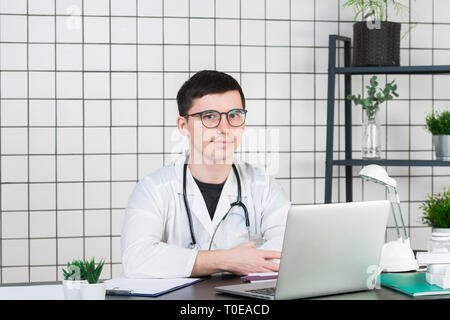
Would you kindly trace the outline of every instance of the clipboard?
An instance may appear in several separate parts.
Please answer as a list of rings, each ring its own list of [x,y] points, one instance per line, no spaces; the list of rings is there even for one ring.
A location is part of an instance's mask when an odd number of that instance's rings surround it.
[[[134,279],[121,277],[120,277],[105,281],[106,287],[106,294],[109,295],[132,296],[151,297],[157,297],[170,292],[189,286],[204,280],[203,278],[186,278],[164,279]]]

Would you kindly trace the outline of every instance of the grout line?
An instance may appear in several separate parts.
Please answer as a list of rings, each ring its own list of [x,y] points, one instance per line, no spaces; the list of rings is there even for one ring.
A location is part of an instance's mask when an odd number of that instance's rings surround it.
[[[30,265],[31,261],[30,244],[30,192],[30,160],[27,156],[27,220],[27,231],[28,239],[27,243],[28,265],[27,272],[28,270],[28,282],[30,282],[31,276],[31,272]],[[29,10],[29,0],[26,1],[27,13],[27,20],[26,24],[27,32],[27,68],[28,70],[29,62],[29,18],[28,14]],[[29,126],[30,116],[30,103],[29,96],[30,88],[29,84],[30,80],[30,75],[27,71],[27,126]],[[28,128],[27,131],[27,154],[31,153],[30,152],[30,133]]]
[[[55,87],[54,85],[55,102],[54,106],[55,110],[55,153],[54,157],[55,165],[55,178],[54,176],[55,182],[54,181],[55,189],[55,251],[55,255],[56,265],[58,264],[58,260],[59,258],[58,253],[59,249],[58,242],[58,182],[57,184],[58,178],[58,151],[57,146],[58,146],[57,142],[58,124],[58,111],[57,88],[57,76],[55,73]],[[57,18],[55,14],[54,21],[55,26],[54,29],[54,39],[55,43],[54,48],[54,65],[55,71],[57,68],[57,47],[56,43],[57,39]],[[55,279],[58,280],[58,269],[56,266],[55,274]],[[56,14],[56,0],[54,0],[54,8]],[[27,182],[30,184],[30,181]],[[83,178],[84,181],[84,175]]]
[[[267,19],[266,21],[267,15],[267,0],[264,0],[264,97],[265,95],[264,104],[264,133],[265,131],[264,140],[265,138],[264,144],[267,148],[267,135],[268,137],[267,127],[268,123],[267,118],[267,107],[268,93],[267,88],[268,84],[267,63]],[[264,167],[266,171],[267,169],[267,153],[264,153]],[[257,150],[258,155],[260,154],[259,150]],[[291,139],[291,137],[288,138]]]
[[[411,103],[411,99],[408,102],[409,115],[408,113],[409,120],[408,118],[408,144],[409,148],[408,153],[408,159],[411,159]],[[412,198],[411,197],[411,167],[407,167],[408,173],[408,199]],[[411,226],[410,219],[410,204],[408,201],[407,206],[408,209],[407,224],[405,227],[407,230],[410,238],[410,224]],[[411,24],[411,0],[409,0],[408,14],[409,22],[409,27]],[[409,80],[409,97],[411,97],[411,79],[412,77],[410,73],[408,76]],[[411,65],[411,50],[408,50],[409,65]],[[410,48],[411,46],[411,36],[409,36],[408,39]],[[401,218],[404,219],[403,214],[400,212],[398,213],[403,215]],[[386,113],[386,119],[387,117],[387,111]]]
[[[292,0],[289,0],[289,70],[292,71]],[[289,134],[290,138],[289,145],[289,150],[292,151],[292,142],[293,138],[292,125],[292,98],[289,101]],[[289,177],[292,177],[293,157],[290,151],[289,158]],[[291,178],[289,181],[289,198],[291,202],[293,199],[293,191],[292,193],[293,186],[293,182]],[[290,74],[289,77],[290,96],[292,97],[292,74]],[[316,201],[316,196],[315,192],[316,186],[314,182],[314,204]],[[314,106],[314,125],[315,123],[315,104]],[[315,164],[314,166],[314,177],[315,175]],[[315,162],[315,154],[313,159]],[[315,146],[315,139],[314,141],[314,148]],[[315,35],[314,38],[315,40]]]
[[[112,90],[112,75],[111,71],[112,67],[112,46],[110,43],[109,50],[109,70],[110,68],[109,77],[109,111],[110,109],[109,118],[109,149],[110,153],[109,158],[109,206],[110,228],[111,228],[112,206],[113,208],[112,201],[112,187],[113,183],[111,182],[112,176],[112,152],[113,138],[112,125],[113,121]],[[109,42],[112,43],[112,33],[111,28],[112,30],[111,6],[111,0],[109,2]],[[110,273],[112,276],[112,265],[110,265]],[[112,255],[110,258],[110,263],[112,260]],[[111,237],[110,244],[113,242]]]
[[[317,38],[316,31],[316,23],[314,23],[313,31],[314,47],[313,51],[314,75],[314,98],[316,98],[317,93],[316,90],[316,73],[315,75],[316,69],[316,36]],[[313,167],[314,173],[314,178],[313,189],[314,203],[317,203],[317,187],[316,178],[317,180],[316,171],[316,154],[314,154],[314,163]],[[314,139],[314,149],[316,149],[317,144],[316,125],[317,121],[316,116],[316,112],[317,105],[316,100],[314,100],[313,105],[314,103],[314,131],[313,135]],[[316,9],[316,0],[314,0],[314,21],[316,18],[316,14],[317,16]],[[290,149],[291,151],[292,149],[292,145]],[[339,76],[338,78],[337,76],[338,80],[339,82]],[[340,188],[340,186],[337,187]],[[338,18],[339,20],[339,15]],[[291,198],[292,200],[292,195]]]
[[[434,65],[434,54],[435,48],[434,50],[435,43],[434,39],[435,33],[435,25],[434,20],[435,16],[434,11],[435,0],[432,0],[431,4],[432,8],[432,17],[431,21],[433,21],[432,26],[432,36],[431,40],[432,42],[431,49],[432,47],[431,53],[432,65]],[[435,101],[434,97],[435,79],[435,75],[431,75],[432,79],[432,88],[431,86],[432,93],[431,97],[432,97],[431,101],[432,105],[432,112],[434,112],[434,105]],[[435,171],[433,167],[431,169],[431,194],[435,193],[434,192],[434,179]],[[431,159],[435,158],[434,155],[433,150],[431,152]],[[431,140],[431,144],[433,144],[432,137],[430,137]],[[433,149],[433,145],[432,148]]]
[[[164,31],[165,21],[166,17],[164,17],[164,0],[161,0],[162,14],[162,29],[161,27],[162,33],[162,109],[163,118],[162,120],[162,124],[165,125],[165,109],[166,105],[165,90],[165,58],[164,60],[165,54],[165,45],[166,47],[165,40]],[[164,166],[166,162],[165,153],[165,129],[164,127],[162,131],[163,139],[163,166]]]
[[[3,230],[3,211],[2,196],[3,186],[1,182],[0,184],[0,284],[3,284]],[[2,99],[0,99],[0,182],[2,181],[2,163],[3,155],[1,151],[2,149],[2,129],[1,122],[3,118],[2,116],[3,110],[2,103]],[[1,98],[1,87],[2,89],[1,71],[0,73],[0,98]],[[0,67],[1,69],[2,55],[0,49]],[[0,45],[2,41],[1,32],[0,33]],[[2,15],[0,15],[0,24],[1,26]],[[28,62],[28,57],[27,60]]]

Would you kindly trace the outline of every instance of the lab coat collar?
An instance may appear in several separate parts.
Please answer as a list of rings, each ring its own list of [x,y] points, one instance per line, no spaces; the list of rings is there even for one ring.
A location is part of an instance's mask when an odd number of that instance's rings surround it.
[[[172,165],[175,172],[175,178],[173,182],[173,187],[176,192],[182,195],[183,193],[183,174],[184,164],[189,154],[188,152],[184,152],[181,156],[174,160]],[[233,169],[231,169],[223,188],[222,193],[235,198],[232,202],[236,201],[237,196],[238,192],[237,180]],[[200,191],[197,185],[194,180],[189,168],[187,168],[186,181],[186,194],[189,196],[196,195],[196,190]],[[243,174],[240,164],[238,160],[234,159],[233,161],[238,171],[240,177],[241,183],[241,196],[242,198],[246,196],[246,191],[244,187]]]
[[[196,216],[211,236],[213,235],[214,229],[230,208],[230,205],[237,200],[238,191],[237,180],[232,168],[225,182],[217,205],[213,220],[212,222],[204,200],[204,199],[188,167],[186,177],[186,192],[189,203],[191,207],[191,214]],[[186,158],[189,154],[185,153],[174,161],[175,179],[174,184],[174,189],[181,195],[183,195],[183,169]],[[239,173],[241,181],[241,197],[243,202],[246,203],[246,196],[242,172],[239,166],[235,160],[236,167]]]

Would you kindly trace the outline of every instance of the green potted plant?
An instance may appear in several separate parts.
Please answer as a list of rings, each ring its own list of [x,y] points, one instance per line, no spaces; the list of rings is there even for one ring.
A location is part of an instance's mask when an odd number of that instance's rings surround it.
[[[428,131],[432,134],[433,143],[435,148],[436,158],[437,160],[441,160],[450,161],[450,111],[447,110],[440,113],[438,112],[433,112],[426,117],[426,127]]]
[[[423,211],[422,222],[432,227],[433,228],[433,232],[446,233],[450,234],[450,188],[444,189],[442,193],[433,194],[433,195],[428,194],[427,199],[420,207]]]
[[[80,260],[74,260],[71,262],[67,262],[66,269],[62,269],[63,277],[64,277],[63,284],[64,296],[66,300],[80,300],[81,298],[80,291],[82,283],[87,283],[87,281],[84,273],[82,273],[82,266],[83,262]]]
[[[363,109],[364,118],[362,132],[362,138],[361,142],[362,154],[362,159],[379,159],[381,156],[381,150],[380,127],[376,118],[379,107],[383,102],[387,101],[399,96],[396,91],[397,87],[394,80],[385,85],[384,90],[378,87],[377,77],[373,76],[370,80],[370,84],[366,86],[367,90],[367,97],[362,98],[360,94],[356,96],[351,94],[345,98],[352,101],[357,105],[361,105]]]
[[[343,8],[352,7],[355,15],[354,20],[356,21],[361,17],[361,21],[353,23],[353,66],[400,66],[400,51],[401,29],[401,24],[396,22],[387,21],[387,10],[388,6],[392,6],[397,15],[406,10],[407,6],[396,0],[348,0],[343,4]]]
[[[84,260],[80,266],[82,275],[83,273],[88,283],[82,283],[81,286],[80,295],[82,300],[105,300],[106,287],[104,282],[99,282],[99,281],[104,264],[104,260],[102,260],[96,265],[93,257],[92,259],[88,261]]]

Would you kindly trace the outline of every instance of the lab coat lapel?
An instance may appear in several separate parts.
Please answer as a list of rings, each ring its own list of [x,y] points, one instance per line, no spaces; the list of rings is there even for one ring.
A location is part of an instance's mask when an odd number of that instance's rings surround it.
[[[206,204],[200,191],[191,174],[189,168],[187,168],[186,175],[186,193],[188,202],[193,220],[195,216],[198,219],[208,233],[212,236],[214,230],[212,222],[207,209]],[[183,195],[183,176],[184,164],[189,154],[185,153],[181,156],[174,162],[175,178],[173,182],[173,186],[177,193],[181,196]],[[194,233],[197,232],[194,223]]]

